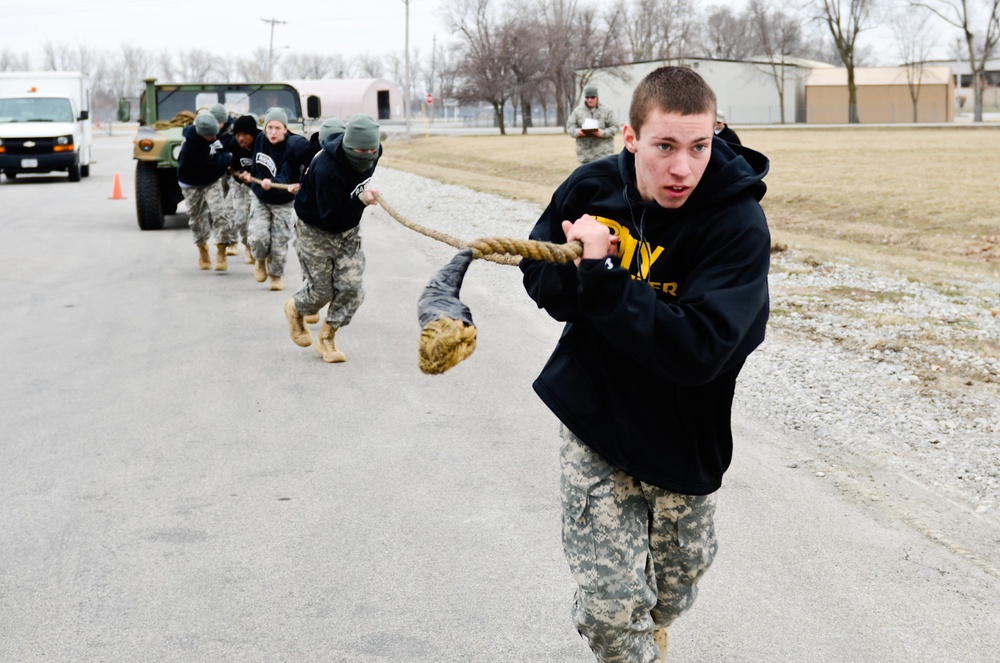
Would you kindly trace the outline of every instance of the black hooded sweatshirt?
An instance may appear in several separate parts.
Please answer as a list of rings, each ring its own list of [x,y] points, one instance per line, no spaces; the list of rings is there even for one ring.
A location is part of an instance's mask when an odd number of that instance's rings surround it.
[[[555,192],[549,205],[529,235],[532,239],[565,243],[561,222],[589,214],[610,227],[620,242],[618,257],[561,264],[522,260],[525,289],[539,307],[566,324],[556,348],[533,386],[540,397],[566,427],[612,464],[643,481],[681,494],[706,495],[717,490],[732,458],[731,407],[737,377],[747,356],[763,341],[768,312],[769,231],[759,201],[766,191],[767,158],[755,151],[713,139],[711,159],[700,182],[682,208],[664,209],[654,202],[642,203],[636,186],[634,155],[627,151],[580,166]]]
[[[184,138],[178,158],[177,178],[179,183],[191,186],[204,186],[214,182],[224,175],[231,162],[231,155],[224,151],[223,145],[217,138],[210,142],[205,140],[201,135],[197,134],[195,126],[191,124],[181,132]]]
[[[358,173],[349,163],[342,150],[343,134],[332,134],[323,144],[323,149],[313,159],[304,177],[295,200],[295,210],[298,218],[308,225],[330,233],[340,233],[355,227],[359,224],[366,205],[359,196],[367,188],[382,153],[381,144],[376,158],[367,170]]]
[[[269,179],[274,183],[289,184],[299,182],[300,167],[294,156],[302,150],[304,144],[308,145],[308,139],[296,134],[288,133],[283,141],[273,144],[268,140],[265,131],[261,131],[255,138],[253,149],[253,163],[250,171],[252,176],[258,179]],[[254,183],[250,187],[260,201],[267,204],[286,204],[294,201],[294,195],[283,189],[272,188],[266,191],[258,184]]]

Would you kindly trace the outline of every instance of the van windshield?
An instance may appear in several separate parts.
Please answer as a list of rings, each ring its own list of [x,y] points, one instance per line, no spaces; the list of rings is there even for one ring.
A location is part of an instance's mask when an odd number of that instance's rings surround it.
[[[29,97],[0,99],[0,123],[31,122],[74,122],[74,116],[69,99],[63,98]]]

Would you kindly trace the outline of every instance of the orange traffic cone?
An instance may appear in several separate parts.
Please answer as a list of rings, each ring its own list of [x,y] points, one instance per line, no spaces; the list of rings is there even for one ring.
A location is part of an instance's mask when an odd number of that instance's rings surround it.
[[[124,199],[124,195],[123,195],[120,176],[118,172],[116,172],[114,178],[113,189],[112,196],[109,198],[115,200]]]

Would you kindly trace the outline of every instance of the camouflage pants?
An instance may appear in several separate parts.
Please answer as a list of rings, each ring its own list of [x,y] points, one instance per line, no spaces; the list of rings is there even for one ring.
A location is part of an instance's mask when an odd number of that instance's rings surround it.
[[[229,207],[225,201],[220,179],[210,184],[201,186],[182,187],[182,192],[188,209],[189,223],[193,233],[195,244],[206,244],[214,231],[218,244],[233,244],[237,242],[237,237]]]
[[[304,282],[294,297],[296,308],[301,315],[313,315],[329,302],[326,318],[328,325],[337,329],[348,325],[365,298],[362,280],[365,264],[365,257],[361,247],[360,225],[341,233],[330,233],[315,228],[298,220],[296,225],[298,255],[304,278]]]
[[[652,636],[654,629],[667,626],[694,603],[697,593],[697,583],[713,561],[717,548],[714,526],[715,495],[701,496],[681,495],[647,484],[611,465],[563,426],[560,431],[564,442],[561,453],[564,552],[578,586],[572,612],[577,629],[587,640],[598,661],[606,663],[659,663],[660,655]]]
[[[247,244],[247,239],[248,225],[250,213],[251,200],[255,197],[250,188],[242,184],[236,183],[231,183],[229,187],[229,193],[227,199],[229,203],[237,233],[244,244]]]
[[[282,276],[287,258],[289,240],[292,238],[293,224],[296,219],[292,202],[280,205],[269,204],[261,202],[256,195],[252,195],[247,240],[254,260],[264,260],[269,258],[268,273],[272,276]]]
[[[576,150],[578,162],[582,165],[615,153],[613,137],[601,138],[583,136],[585,137],[576,138]]]

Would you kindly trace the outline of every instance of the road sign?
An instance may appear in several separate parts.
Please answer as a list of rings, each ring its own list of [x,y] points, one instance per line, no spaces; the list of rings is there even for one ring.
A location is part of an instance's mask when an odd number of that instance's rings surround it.
[[[426,103],[429,105],[433,103],[433,94],[431,93],[427,93],[426,98]]]

